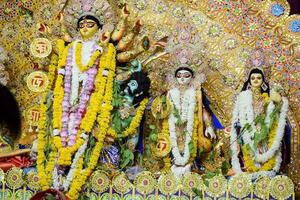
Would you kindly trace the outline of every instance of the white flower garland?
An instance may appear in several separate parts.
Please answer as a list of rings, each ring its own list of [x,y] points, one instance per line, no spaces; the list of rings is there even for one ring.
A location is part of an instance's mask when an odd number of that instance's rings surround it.
[[[65,191],[67,191],[70,185],[74,178],[74,173],[76,169],[77,163],[79,159],[83,154],[85,151],[87,147],[88,140],[88,136],[84,134],[82,134],[82,136],[85,140],[84,144],[79,148],[74,157],[72,164],[68,173],[65,180],[60,180],[64,183],[62,185]],[[59,189],[61,185],[60,181],[59,182],[59,177],[57,167],[59,166],[55,166],[52,173],[53,181],[53,186],[55,189]]]
[[[70,185],[73,180],[74,176],[74,173],[76,169],[77,163],[79,159],[85,151],[87,147],[88,140],[86,137],[84,144],[80,147],[76,153],[72,163],[71,167],[64,183],[63,184],[64,191],[67,191]]]
[[[233,168],[236,173],[242,172],[239,161],[238,157],[237,140],[237,135],[235,127],[235,123],[239,121],[242,128],[248,123],[251,125],[252,129],[251,131],[247,130],[243,133],[242,138],[245,144],[249,144],[253,150],[253,138],[256,131],[256,128],[254,124],[254,116],[252,100],[252,91],[248,90],[242,92],[238,95],[236,103],[234,107],[232,124],[231,125],[231,136],[230,138],[232,155],[231,162]],[[259,172],[253,173],[253,176],[256,177],[260,174],[268,174],[272,175],[279,170],[282,159],[281,160],[281,155],[280,148],[286,122],[286,118],[288,110],[288,101],[286,97],[282,97],[283,104],[282,105],[275,137],[272,145],[264,154],[255,153],[254,158],[257,163],[263,163],[267,161],[272,158],[276,153],[276,163],[272,171],[268,172]],[[267,113],[265,121],[266,124],[269,124],[270,120],[270,115],[275,107],[274,103],[271,101],[267,108]]]
[[[78,40],[74,42],[73,47],[72,69],[71,92],[71,96],[70,101],[71,105],[74,105],[78,97],[79,90],[78,92],[78,90],[80,81],[83,81],[83,86],[85,83],[85,79],[86,81],[87,76],[86,72],[80,72],[79,68],[76,63],[76,47],[80,41],[82,44],[82,48],[81,52],[82,56],[81,55],[82,60],[81,61],[83,65],[87,65],[89,61],[89,60],[94,52],[93,50],[93,47],[97,42],[92,40],[84,42]],[[98,50],[102,52],[103,50],[101,46],[97,45],[97,48],[95,49],[94,50]]]
[[[58,167],[56,164],[55,166],[52,173],[53,184],[53,188],[58,190],[60,186],[58,173],[57,168]]]
[[[177,120],[172,111],[171,113],[169,117],[169,128],[170,136],[172,147],[172,153],[174,157],[174,162],[176,165],[180,165],[182,166],[186,165],[190,157],[189,146],[189,144],[191,141],[193,131],[194,119],[194,114],[196,103],[196,92],[194,88],[190,88],[185,91],[183,95],[183,100],[181,103],[180,98],[180,91],[176,88],[173,89],[169,91],[169,96],[171,100],[173,108],[174,110],[174,106],[179,112],[180,117],[183,121],[187,121],[187,126],[186,128],[187,132],[185,140],[184,152],[182,156],[180,154],[177,142],[176,127],[176,122]]]
[[[281,148],[277,151],[276,156],[276,160],[274,161],[276,161],[275,165],[271,171],[263,171],[255,172],[251,174],[250,174],[252,179],[254,180],[261,176],[265,176],[274,177],[278,171],[279,171],[282,160]]]

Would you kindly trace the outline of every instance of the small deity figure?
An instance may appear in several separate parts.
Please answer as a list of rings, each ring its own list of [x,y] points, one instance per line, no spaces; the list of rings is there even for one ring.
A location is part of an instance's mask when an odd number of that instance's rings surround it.
[[[166,170],[171,170],[176,176],[181,177],[186,173],[190,172],[196,157],[199,151],[204,152],[210,152],[212,149],[212,144],[216,136],[212,123],[211,115],[204,106],[201,85],[205,80],[204,70],[206,66],[203,51],[205,44],[200,40],[194,27],[187,23],[182,24],[180,23],[173,35],[169,38],[166,49],[169,57],[168,67],[171,69],[168,75],[168,81],[169,88],[167,94],[156,98],[153,102],[151,110],[153,115],[159,122],[155,125],[158,130],[158,134],[154,141],[157,143],[154,149],[156,156],[164,158],[165,166]]]
[[[251,56],[251,66],[253,66],[249,74],[248,79],[244,84],[242,90],[238,95],[235,104],[233,112],[232,125],[230,137],[231,150],[232,154],[231,161],[233,173],[247,172],[252,174],[252,178],[254,179],[261,175],[274,176],[280,169],[282,161],[282,155],[281,148],[284,136],[288,106],[288,102],[287,98],[282,96],[279,85],[275,87],[270,91],[269,85],[267,81],[266,76],[263,70],[263,64],[262,55],[257,57],[256,55],[262,53],[260,50],[255,50]]]
[[[108,164],[108,163],[113,164],[115,168],[122,168],[134,166],[135,155],[143,153],[143,146],[142,142],[143,138],[142,132],[139,128],[143,125],[144,112],[148,101],[150,85],[150,80],[145,73],[141,71],[142,67],[141,63],[137,60],[134,60],[131,64],[131,75],[127,80],[123,81],[115,80],[114,95],[114,108],[112,112],[112,127],[109,132],[113,132],[114,134],[107,137],[115,137],[110,139],[112,141],[117,141],[118,143],[113,144],[104,149],[102,152],[101,162]],[[111,154],[111,149],[115,149],[115,153]],[[139,146],[137,142],[141,143]],[[121,151],[118,151],[119,147]],[[110,152],[110,155],[106,154]]]
[[[167,97],[170,101],[171,105],[171,109],[168,121],[171,144],[172,163],[171,170],[175,175],[180,176],[191,171],[191,166],[196,156],[198,145],[197,143],[199,132],[203,138],[203,129],[202,118],[205,124],[204,136],[214,139],[216,138],[212,125],[209,113],[204,109],[202,110],[201,92],[192,86],[190,84],[195,75],[193,71],[190,67],[187,66],[183,67],[179,67],[174,74],[178,84],[168,92]],[[202,130],[198,129],[202,127]]]

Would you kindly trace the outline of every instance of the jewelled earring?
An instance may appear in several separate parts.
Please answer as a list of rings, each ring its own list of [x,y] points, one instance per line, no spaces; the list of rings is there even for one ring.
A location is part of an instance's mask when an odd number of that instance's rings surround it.
[[[261,88],[265,91],[266,91],[268,87],[267,86],[265,82],[263,82],[261,86]]]

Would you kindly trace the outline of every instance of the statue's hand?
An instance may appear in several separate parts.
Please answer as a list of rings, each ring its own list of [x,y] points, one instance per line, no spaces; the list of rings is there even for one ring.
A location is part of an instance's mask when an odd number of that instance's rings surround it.
[[[128,17],[130,13],[128,7],[128,5],[125,5],[122,9],[122,15],[124,18]]]
[[[65,22],[64,21],[64,13],[63,12],[59,12],[59,14],[57,16],[58,21],[61,23]]]
[[[72,38],[71,37],[68,33],[64,33],[63,36],[63,38],[62,38],[64,41],[69,43],[72,42]]]
[[[142,65],[140,61],[138,60],[133,60],[131,63],[130,72],[132,73],[136,72],[140,72],[142,69]]]
[[[110,144],[114,143],[114,138],[110,136],[106,136],[105,138],[105,142],[109,143]]]
[[[101,43],[106,44],[108,44],[110,39],[111,33],[107,31],[105,32],[104,32],[100,35],[100,39]]]
[[[205,136],[208,137],[212,139],[216,139],[217,138],[215,133],[214,132],[213,128],[210,126],[208,126],[205,130]]]
[[[231,168],[230,168],[227,173],[227,176],[233,176],[237,173]]]
[[[270,99],[275,102],[277,102],[277,103],[281,101],[281,96],[277,91],[273,90],[271,90],[270,95]]]

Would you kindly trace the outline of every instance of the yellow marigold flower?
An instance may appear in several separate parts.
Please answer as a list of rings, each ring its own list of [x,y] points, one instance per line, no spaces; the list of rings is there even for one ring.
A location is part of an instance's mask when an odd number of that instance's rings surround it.
[[[85,71],[92,67],[101,54],[102,53],[98,50],[95,51],[92,55],[87,65],[83,65],[82,62],[82,58],[81,53],[82,55],[82,43],[80,42],[79,41],[76,45],[75,52],[75,60],[77,65],[80,70],[81,71]]]

